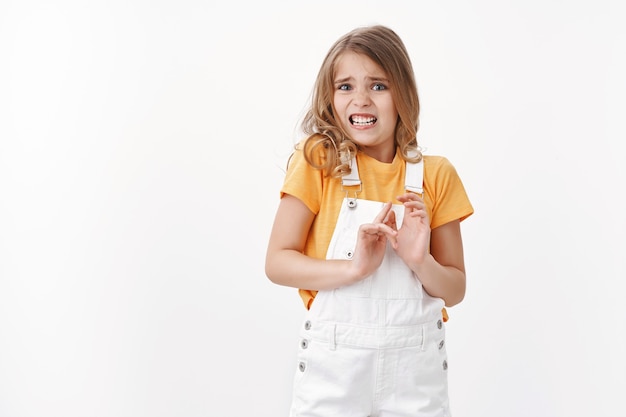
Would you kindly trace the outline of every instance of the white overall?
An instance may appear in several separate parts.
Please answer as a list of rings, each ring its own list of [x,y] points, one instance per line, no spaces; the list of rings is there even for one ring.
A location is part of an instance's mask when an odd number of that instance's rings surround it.
[[[291,411],[291,417],[449,417],[447,386],[447,366],[442,317],[443,300],[429,296],[414,273],[409,269],[388,244],[383,264],[372,275],[355,284],[328,291],[319,291],[305,319],[300,335],[300,344]],[[371,223],[382,208],[384,203],[353,198],[346,192],[326,259],[351,259],[354,250],[359,226],[364,223]],[[422,193],[423,165],[419,164],[407,164],[405,184],[407,190]],[[360,186],[356,160],[352,160],[352,173],[343,179],[344,187]],[[403,218],[403,206],[395,205],[398,228]]]

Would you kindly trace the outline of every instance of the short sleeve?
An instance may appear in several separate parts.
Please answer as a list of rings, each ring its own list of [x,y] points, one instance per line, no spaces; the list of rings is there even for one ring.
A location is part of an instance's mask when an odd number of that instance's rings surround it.
[[[286,176],[280,192],[281,199],[286,194],[292,195],[300,200],[315,214],[319,213],[322,199],[323,185],[323,175],[322,171],[311,166],[304,157],[303,152],[299,146],[292,155],[289,161]]]
[[[457,219],[462,221],[471,215],[474,211],[467,194],[464,186],[455,168],[446,157],[432,157],[425,160],[425,183],[426,191],[430,196],[432,206],[431,217],[431,228],[435,228]]]

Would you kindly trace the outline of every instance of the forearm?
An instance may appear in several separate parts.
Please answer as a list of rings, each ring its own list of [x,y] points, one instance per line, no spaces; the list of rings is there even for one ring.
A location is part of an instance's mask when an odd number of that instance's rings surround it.
[[[295,250],[284,249],[268,253],[265,266],[266,275],[275,284],[291,287],[313,290],[328,290],[351,284],[359,280],[359,273],[352,268],[351,260],[330,260],[318,259],[307,256]]]
[[[409,266],[417,275],[425,290],[429,295],[443,299],[446,306],[451,307],[461,302],[465,296],[466,286],[466,282],[465,273],[457,268],[452,266],[447,266],[439,264],[432,255],[427,255],[423,261]]]
[[[372,223],[362,224],[359,229],[353,257],[349,260],[330,260],[313,258],[303,253],[307,236],[315,215],[295,197],[285,196],[281,201],[268,246],[265,269],[267,277],[276,284],[310,290],[327,290],[337,288],[354,283],[367,277],[381,265],[389,237],[395,237],[396,233],[389,225],[382,223],[391,209],[391,203],[387,203]]]

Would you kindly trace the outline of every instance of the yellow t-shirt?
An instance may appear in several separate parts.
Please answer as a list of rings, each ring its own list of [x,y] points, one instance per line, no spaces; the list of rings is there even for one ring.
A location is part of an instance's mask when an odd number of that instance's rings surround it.
[[[338,216],[342,202],[346,195],[339,178],[325,177],[323,172],[310,166],[305,160],[300,145],[291,157],[280,197],[289,194],[299,199],[316,215],[305,245],[304,254],[316,258],[325,259]],[[457,219],[463,220],[474,212],[462,183],[454,167],[445,157],[424,155],[424,198],[432,229]],[[362,199],[399,204],[395,197],[406,193],[405,188],[405,178],[406,164],[397,151],[392,163],[383,163],[359,151],[356,156],[359,175],[363,187],[357,198]],[[301,288],[299,292],[306,308],[310,308],[312,302],[317,292]]]

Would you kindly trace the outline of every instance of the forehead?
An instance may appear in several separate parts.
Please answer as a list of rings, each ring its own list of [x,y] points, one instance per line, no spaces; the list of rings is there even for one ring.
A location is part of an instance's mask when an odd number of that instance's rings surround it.
[[[379,65],[366,55],[350,51],[345,51],[338,56],[335,62],[334,69],[335,78],[341,78],[349,76],[365,75],[379,78],[386,77],[386,72]]]

